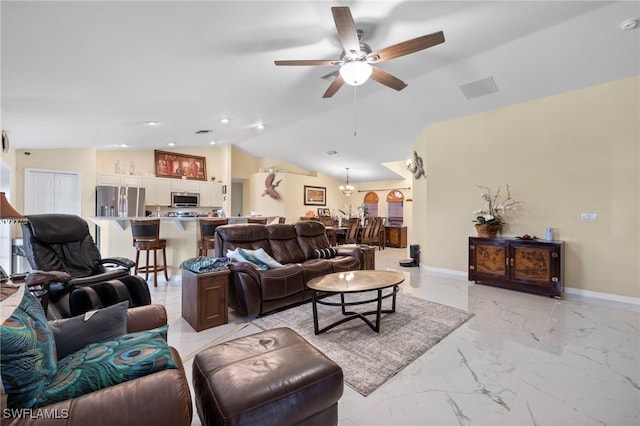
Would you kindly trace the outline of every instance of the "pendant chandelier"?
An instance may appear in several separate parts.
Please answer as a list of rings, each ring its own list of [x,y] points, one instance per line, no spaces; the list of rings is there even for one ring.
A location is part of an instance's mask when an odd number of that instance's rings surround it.
[[[349,168],[346,168],[346,185],[340,185],[339,189],[345,196],[349,196],[354,192],[355,188],[351,185],[349,183]]]

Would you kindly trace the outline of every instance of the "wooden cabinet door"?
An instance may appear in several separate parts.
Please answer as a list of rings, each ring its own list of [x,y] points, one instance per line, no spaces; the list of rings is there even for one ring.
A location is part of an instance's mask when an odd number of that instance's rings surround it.
[[[508,252],[508,245],[500,240],[486,239],[477,239],[471,238],[469,246],[469,280],[477,281],[481,281],[485,280],[490,281],[497,280],[503,282],[509,279]]]
[[[212,275],[200,279],[198,283],[198,323],[203,329],[227,323],[228,322],[227,293],[228,284],[226,275]]]
[[[537,285],[553,288],[561,280],[560,257],[560,247],[556,244],[535,243],[527,242],[520,243],[515,242],[510,243],[510,262],[511,272],[510,277],[512,281],[524,284]]]

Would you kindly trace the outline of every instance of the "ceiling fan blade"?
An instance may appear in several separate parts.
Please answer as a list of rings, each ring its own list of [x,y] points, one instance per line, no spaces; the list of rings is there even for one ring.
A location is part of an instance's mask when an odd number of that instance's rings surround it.
[[[328,98],[333,96],[344,84],[344,80],[341,75],[338,75],[335,79],[329,86],[328,88],[323,95],[323,98]]]
[[[370,78],[382,84],[398,91],[404,89],[407,85],[406,83],[396,77],[377,67],[373,66],[372,68],[373,70],[372,74]]]
[[[368,62],[373,63],[378,63],[416,52],[436,45],[445,42],[443,31],[440,31],[435,33],[419,37],[396,44],[382,49],[367,55]]]
[[[355,23],[351,14],[349,7],[332,7],[331,9],[338,34],[342,45],[346,54],[351,57],[355,56],[357,57],[361,55],[360,44]]]
[[[339,65],[343,62],[339,60],[276,60],[274,62],[276,66],[324,66]]]

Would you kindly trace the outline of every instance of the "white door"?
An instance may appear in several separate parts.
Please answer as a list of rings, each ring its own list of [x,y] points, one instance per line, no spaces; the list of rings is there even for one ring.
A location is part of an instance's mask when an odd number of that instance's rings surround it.
[[[25,169],[25,214],[61,213],[81,215],[81,195],[80,174],[76,172],[59,171],[35,169]]]

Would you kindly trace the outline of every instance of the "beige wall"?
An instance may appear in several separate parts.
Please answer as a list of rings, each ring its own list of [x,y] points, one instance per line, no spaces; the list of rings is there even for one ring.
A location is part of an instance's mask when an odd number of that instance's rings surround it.
[[[495,188],[510,184],[514,198],[525,202],[516,214],[508,218],[504,234],[513,236],[527,233],[543,237],[546,226],[554,227],[554,238],[565,241],[565,283],[567,287],[631,297],[640,297],[640,174],[639,76],[428,126],[415,143],[415,148],[426,160],[427,180],[417,181],[414,192],[414,220],[425,263],[432,267],[467,272],[467,237],[475,234],[471,211],[484,207],[476,184]],[[598,222],[581,222],[580,213],[598,213]]]

